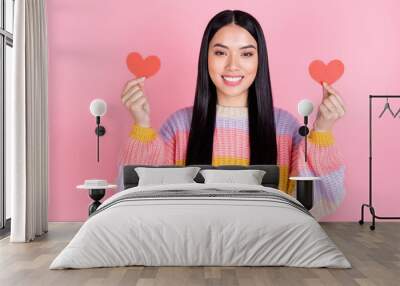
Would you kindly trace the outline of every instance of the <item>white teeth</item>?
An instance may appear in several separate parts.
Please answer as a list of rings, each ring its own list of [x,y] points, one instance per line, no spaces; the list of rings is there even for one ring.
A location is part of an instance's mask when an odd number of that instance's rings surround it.
[[[242,77],[224,77],[223,75],[223,79],[224,79],[231,82],[236,82],[242,79]]]

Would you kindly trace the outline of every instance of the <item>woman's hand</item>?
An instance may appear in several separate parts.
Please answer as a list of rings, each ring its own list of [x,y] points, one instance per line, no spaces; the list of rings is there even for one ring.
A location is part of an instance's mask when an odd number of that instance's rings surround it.
[[[319,107],[317,117],[314,123],[314,127],[313,127],[315,131],[331,131],[336,121],[340,118],[344,116],[345,110],[344,103],[340,96],[338,92],[326,83],[324,81],[323,86],[323,98],[322,102]]]
[[[143,90],[145,77],[141,77],[128,81],[125,86],[121,96],[121,100],[123,104],[128,110],[134,119],[135,123],[143,127],[150,127],[150,107],[147,99],[145,95]]]

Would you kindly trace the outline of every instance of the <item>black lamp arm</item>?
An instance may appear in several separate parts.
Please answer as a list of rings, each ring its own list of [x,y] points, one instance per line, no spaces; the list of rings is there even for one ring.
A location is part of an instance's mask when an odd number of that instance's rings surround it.
[[[106,132],[105,128],[104,127],[100,125],[100,116],[96,116],[96,124],[97,126],[95,130],[95,134],[97,135],[97,160],[99,163],[99,137],[104,135]]]
[[[307,162],[307,136],[309,133],[309,128],[307,127],[308,121],[308,116],[304,116],[304,125],[300,127],[298,131],[301,136],[305,137],[305,162]]]

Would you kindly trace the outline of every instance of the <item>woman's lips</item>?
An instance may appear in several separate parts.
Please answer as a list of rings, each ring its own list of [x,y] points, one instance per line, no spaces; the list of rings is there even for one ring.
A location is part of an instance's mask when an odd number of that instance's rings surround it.
[[[229,76],[222,76],[223,81],[225,85],[230,86],[235,86],[240,85],[244,77],[245,76],[237,76],[233,77]]]

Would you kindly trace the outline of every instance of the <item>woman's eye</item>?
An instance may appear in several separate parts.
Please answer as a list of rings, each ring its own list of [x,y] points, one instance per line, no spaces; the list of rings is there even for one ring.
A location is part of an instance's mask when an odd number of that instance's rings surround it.
[[[225,52],[221,51],[215,51],[214,54],[218,56],[223,55],[225,55]],[[242,54],[246,57],[250,57],[253,56],[253,53],[251,52],[246,52],[248,53],[244,53]]]

